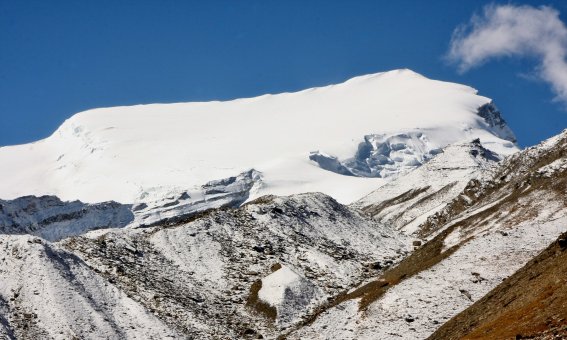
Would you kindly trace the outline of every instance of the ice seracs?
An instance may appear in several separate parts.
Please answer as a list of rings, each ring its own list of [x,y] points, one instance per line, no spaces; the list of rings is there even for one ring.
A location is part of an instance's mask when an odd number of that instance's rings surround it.
[[[358,146],[356,153],[353,157],[340,161],[335,157],[316,152],[311,153],[310,159],[318,163],[321,168],[342,174],[352,176],[384,178],[401,174],[417,168],[441,151],[437,148],[433,148],[425,134],[419,131],[410,131],[412,132],[400,133],[391,135],[379,134],[366,135],[363,140]]]
[[[64,200],[80,199],[85,202],[117,201],[123,203],[147,202],[181,192],[198,190],[205,183],[235,176],[253,169],[261,174],[263,185],[249,194],[249,199],[268,194],[284,195],[317,191],[329,194],[344,203],[350,203],[385,183],[389,178],[411,170],[430,159],[436,150],[458,141],[479,138],[486,147],[501,154],[508,154],[517,151],[513,137],[495,110],[488,106],[490,99],[477,95],[476,90],[462,85],[428,79],[409,70],[397,70],[353,78],[341,84],[288,93],[228,101],[145,105],[96,109],[79,113],[69,119],[51,136],[35,143],[0,148],[0,199],[11,199],[25,195],[56,195]],[[332,171],[322,163],[334,159],[342,166]],[[313,151],[320,151],[314,160]]]

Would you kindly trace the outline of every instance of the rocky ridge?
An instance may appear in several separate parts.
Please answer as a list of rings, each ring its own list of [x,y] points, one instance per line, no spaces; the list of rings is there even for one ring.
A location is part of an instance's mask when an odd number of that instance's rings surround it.
[[[375,281],[360,286],[346,299],[339,301],[304,327],[299,328],[290,334],[290,338],[307,338],[322,339],[334,336],[346,339],[364,339],[396,337],[403,338],[425,338],[431,335],[439,326],[482,297],[539,253],[566,229],[567,215],[565,193],[567,189],[566,161],[567,151],[567,131],[538,145],[523,151],[505,160],[485,178],[473,179],[465,186],[464,190],[441,209],[430,216],[416,229],[424,239],[429,240],[395,267],[387,271]]]
[[[169,328],[168,333],[175,337],[204,338],[226,336],[237,338],[247,335],[274,337],[287,328],[299,322],[327,301],[400,261],[409,250],[407,239],[386,227],[379,226],[323,194],[304,194],[287,198],[265,197],[237,209],[214,209],[176,224],[136,229],[128,228],[94,232],[53,243],[29,236],[3,235],[1,249],[5,257],[0,264],[0,272],[8,284],[2,292],[8,309],[6,326],[17,339],[38,333],[54,338],[66,338],[70,333],[80,337],[104,336],[111,338],[134,337],[144,331],[143,327]],[[134,308],[122,316],[133,323],[142,312],[144,325],[134,324],[132,330],[122,331],[124,326],[105,316],[119,313],[121,304],[104,302],[104,292],[92,292],[86,288],[99,286],[120,293]],[[88,303],[94,307],[85,309],[88,317],[76,309],[72,318],[66,309],[57,306],[58,300],[66,304]],[[269,287],[270,275],[293,274],[289,285]],[[19,268],[44,268],[35,281],[22,276]],[[53,309],[52,315],[38,311],[39,298]],[[74,265],[62,264],[52,256],[53,251]],[[79,268],[84,278],[78,281],[72,273],[75,267]],[[28,321],[21,313],[40,315]],[[108,333],[95,333],[98,327],[109,329]],[[273,305],[260,300],[271,295]],[[66,300],[58,299],[64,288]],[[151,331],[147,337],[160,338]]]
[[[126,205],[115,202],[107,202],[95,204],[88,204],[78,201],[64,202],[54,196],[44,196],[40,197],[30,196],[25,196],[14,200],[0,200],[0,234],[26,234],[35,235],[50,241],[57,241],[70,236],[81,235],[91,230],[113,228],[122,228],[134,221],[134,215],[131,209],[131,205]]]

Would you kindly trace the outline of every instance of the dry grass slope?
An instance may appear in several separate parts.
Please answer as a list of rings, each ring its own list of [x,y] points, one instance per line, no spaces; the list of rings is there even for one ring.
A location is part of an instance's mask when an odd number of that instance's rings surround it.
[[[512,276],[507,279],[483,298],[445,324],[430,337],[431,339],[567,339],[567,232],[556,241]]]

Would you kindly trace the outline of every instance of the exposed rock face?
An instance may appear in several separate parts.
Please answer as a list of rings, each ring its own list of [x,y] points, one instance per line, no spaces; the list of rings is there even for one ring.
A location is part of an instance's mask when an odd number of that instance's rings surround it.
[[[134,215],[130,209],[131,205],[125,205],[114,202],[107,202],[96,204],[86,204],[79,201],[65,202],[54,196],[44,196],[40,197],[30,196],[26,196],[13,200],[0,200],[0,234],[29,234],[39,236],[47,240],[56,241],[66,237],[83,234],[91,230],[107,228],[120,228],[126,226],[134,220]]]
[[[484,119],[488,125],[496,135],[500,137],[513,143],[516,143],[517,140],[515,135],[509,127],[506,122],[502,117],[501,113],[492,101],[481,106],[478,110],[478,115]]]
[[[138,205],[133,208],[137,219],[131,225],[135,227],[145,227],[158,224],[175,223],[186,219],[196,214],[213,208],[228,207],[234,208],[239,206],[249,198],[252,192],[262,186],[262,177],[261,173],[252,169],[235,176],[206,183],[196,190],[179,192],[174,195]]]

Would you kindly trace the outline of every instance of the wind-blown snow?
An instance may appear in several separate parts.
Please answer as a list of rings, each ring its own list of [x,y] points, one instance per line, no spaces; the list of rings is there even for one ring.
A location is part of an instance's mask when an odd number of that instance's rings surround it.
[[[285,195],[313,191],[324,192],[344,203],[349,203],[383,184],[385,179],[346,176],[325,170],[309,159],[310,152],[318,151],[342,159],[351,159],[357,152],[360,143],[369,135],[392,136],[408,132],[421,132],[427,140],[426,150],[433,150],[461,140],[481,139],[484,145],[499,153],[509,153],[517,150],[513,144],[497,137],[489,122],[477,114],[479,107],[490,102],[488,98],[476,95],[476,90],[463,85],[431,80],[408,70],[397,70],[354,78],[343,83],[304,91],[222,102],[207,102],[143,105],[89,110],[77,114],[68,120],[49,138],[30,144],[0,148],[0,198],[9,199],[25,195],[56,195],[64,200],[80,199],[89,202],[113,200],[124,203],[144,202],[148,196],[167,197],[170,192],[190,191],[210,181],[226,178],[254,169],[262,174],[263,186],[250,195],[249,200],[265,194]]]

